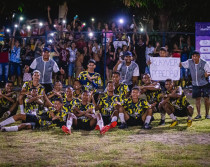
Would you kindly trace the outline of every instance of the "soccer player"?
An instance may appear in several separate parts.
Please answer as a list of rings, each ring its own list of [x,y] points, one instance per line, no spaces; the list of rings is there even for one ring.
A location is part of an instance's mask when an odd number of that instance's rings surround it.
[[[92,130],[95,128],[97,121],[99,126],[101,134],[105,133],[104,130],[103,121],[97,113],[95,116],[95,106],[91,103],[89,103],[90,94],[88,91],[84,91],[82,94],[82,101],[78,104],[76,104],[73,110],[73,113],[69,113],[66,125],[62,127],[63,131],[68,134],[71,134],[71,127],[73,126],[74,129],[79,130],[77,129],[88,130]]]
[[[47,93],[47,96],[49,100],[50,100],[53,105],[55,100],[55,99],[60,98],[62,98],[63,99],[65,95],[63,91],[62,90],[62,83],[60,81],[56,81],[54,87],[54,89],[50,92]]]
[[[28,113],[13,115],[15,116],[10,117],[4,121],[2,122],[0,122],[0,130],[4,132],[11,131],[19,131],[25,129],[35,129],[49,127],[47,128],[56,126],[60,127],[65,124],[66,116],[66,112],[62,109],[63,107],[63,102],[61,98],[55,100],[54,107],[50,107],[49,110],[50,111],[44,112],[43,110],[42,114],[38,115],[28,114]],[[12,126],[8,127],[4,127],[17,121],[22,121],[26,122],[19,125]]]
[[[84,90],[88,90],[90,92],[94,90],[97,90],[99,86],[103,86],[102,85],[101,77],[99,73],[94,72],[95,67],[96,69],[96,64],[95,60],[91,59],[88,63],[88,67],[87,71],[84,71],[80,73],[77,79],[77,81],[78,79],[83,86],[84,88]]]
[[[36,87],[32,87],[30,90],[30,96],[29,94],[25,100],[25,113],[34,114],[32,115],[36,115],[40,112],[39,111],[43,110],[43,107],[44,103],[42,99],[42,95],[39,95],[38,93],[38,89]]]
[[[41,73],[39,72],[41,71],[36,70],[33,72],[32,81],[25,82],[23,85],[22,89],[18,98],[20,110],[21,111],[21,115],[22,114],[26,113],[24,111],[24,105],[23,105],[25,97],[26,97],[26,95],[30,94],[30,90],[32,87],[36,87],[38,90],[38,94],[44,96],[45,98],[45,89],[39,82]]]
[[[149,103],[145,100],[140,98],[140,91],[138,87],[133,87],[131,93],[131,97],[127,99],[125,99],[123,105],[124,109],[122,113],[118,113],[123,115],[124,119],[119,127],[120,129],[124,129],[128,127],[126,126],[135,126],[140,125],[144,126],[141,128],[146,129],[151,129],[150,123],[152,115],[152,109]]]
[[[167,79],[165,82],[165,87],[167,91],[163,101],[160,104],[165,111],[170,117],[172,120],[170,127],[173,127],[177,125],[178,123],[176,116],[179,117],[183,117],[188,116],[187,125],[188,127],[192,126],[192,122],[193,108],[187,100],[187,98],[183,91],[181,87],[179,85],[176,89],[173,82],[171,79]]]
[[[74,87],[73,97],[76,98],[81,99],[82,91],[82,86],[79,80],[75,80],[74,82],[73,89]]]
[[[113,81],[108,81],[107,86],[107,93],[102,97],[100,99],[98,103],[98,105],[96,105],[96,110],[99,110],[102,116],[102,117],[104,124],[104,125],[108,125],[107,127],[110,129],[115,127],[117,124],[118,114],[121,120],[121,115],[119,115],[119,110],[121,110],[124,108],[121,105],[122,100],[121,100],[120,96],[114,94],[115,86]]]
[[[9,116],[15,115],[17,111],[18,107],[17,106],[17,95],[13,90],[13,82],[11,81],[7,81],[4,89],[0,90],[0,119],[3,115],[5,119],[6,118]]]
[[[146,96],[146,98],[149,104],[150,104],[154,114],[154,112],[160,112],[161,114],[161,120],[159,124],[160,125],[164,125],[165,123],[165,114],[164,110],[163,110],[160,108],[158,108],[159,104],[160,103],[162,98],[161,93],[161,89],[160,84],[156,82],[152,82],[151,80],[151,76],[148,74],[144,74],[142,80],[144,84],[143,86],[140,86],[141,93],[144,93]]]

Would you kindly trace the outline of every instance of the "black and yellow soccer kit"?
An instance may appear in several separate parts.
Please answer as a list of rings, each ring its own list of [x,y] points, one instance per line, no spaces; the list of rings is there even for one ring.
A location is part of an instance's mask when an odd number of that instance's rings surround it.
[[[122,100],[119,95],[108,96],[108,94],[104,94],[104,96],[100,98],[100,101],[99,99],[98,105],[102,107],[101,108],[100,112],[102,116],[104,123],[104,125],[108,125],[111,121],[111,117],[117,104],[116,102],[122,103]]]
[[[125,99],[127,94],[129,91],[128,85],[123,83],[119,83],[121,84],[116,88],[115,88],[114,92],[115,94],[120,96],[122,98],[120,99]]]
[[[34,87],[36,86],[33,86],[33,81],[27,81],[29,82],[25,82],[22,87],[22,89],[25,89],[27,93],[28,92],[29,92],[32,87]],[[40,84],[39,83],[37,87],[36,85],[37,91],[38,89],[38,95],[44,95],[45,88],[43,88],[45,87]]]
[[[128,114],[130,117],[126,122],[128,126],[144,125],[143,124],[145,123],[142,120],[142,115],[146,112],[148,108],[151,108],[150,104],[144,99],[139,99],[137,103],[134,103],[132,99],[130,98],[124,100],[123,106],[125,110]]]
[[[80,100],[76,98],[74,98],[70,101],[67,100],[67,98],[66,96],[63,100],[63,108],[68,112],[69,112],[73,113],[73,108],[80,103],[81,100]]]
[[[50,98],[49,99],[53,105],[55,101],[55,100],[61,98],[60,96],[55,95]],[[60,91],[60,93],[62,97],[63,100],[65,97],[65,93],[62,91]],[[54,92],[55,91],[51,91],[47,93],[47,96],[49,96],[53,94]]]
[[[82,91],[81,89],[79,94],[76,94],[75,90],[73,93],[73,97],[81,100]]]
[[[28,101],[33,97],[27,97],[24,102],[25,102],[25,113],[37,115],[39,115],[39,112],[44,109],[43,105],[38,104],[35,102],[28,103]]]

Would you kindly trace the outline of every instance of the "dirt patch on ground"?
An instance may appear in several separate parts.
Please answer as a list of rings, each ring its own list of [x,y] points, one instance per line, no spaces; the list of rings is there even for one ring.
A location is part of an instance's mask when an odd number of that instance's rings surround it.
[[[176,133],[171,133],[147,134],[143,134],[128,136],[127,140],[129,141],[127,142],[141,142],[150,141],[159,142],[165,144],[183,145],[198,144],[210,144],[210,133],[194,134],[187,134],[182,132],[178,132]]]

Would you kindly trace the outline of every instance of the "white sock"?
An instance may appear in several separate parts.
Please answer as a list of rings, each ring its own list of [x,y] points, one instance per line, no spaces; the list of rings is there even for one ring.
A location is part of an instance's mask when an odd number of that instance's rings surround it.
[[[99,120],[97,123],[98,127],[99,125],[100,131],[104,126],[103,120]]]
[[[117,121],[117,117],[115,116],[113,116],[111,120],[111,122],[113,122]]]
[[[149,124],[152,116],[148,116],[150,115],[146,116],[145,125],[146,123]]]
[[[24,111],[24,105],[19,105],[20,107],[21,114],[22,114],[26,113]]]
[[[165,120],[165,113],[161,113],[161,120]]]
[[[66,124],[68,129],[70,130],[73,122],[73,117],[70,117],[67,121],[67,123]]]
[[[7,111],[8,115],[10,115],[12,113],[9,111]]]
[[[192,117],[190,116],[188,116],[188,120],[192,120]]]
[[[173,113],[169,115],[170,117],[173,121],[176,120],[176,115],[175,117]]]
[[[13,118],[14,117],[10,117],[4,121],[3,120],[0,124],[0,126],[4,127],[3,126],[16,122],[15,121]]]
[[[121,123],[125,123],[124,114],[125,113],[119,113],[119,116]]]
[[[12,126],[8,127],[4,127],[5,131],[10,132],[18,131],[18,126]]]

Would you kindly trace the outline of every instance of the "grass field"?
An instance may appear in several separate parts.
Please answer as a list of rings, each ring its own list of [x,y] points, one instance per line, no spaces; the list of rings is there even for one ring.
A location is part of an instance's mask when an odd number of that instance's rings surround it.
[[[166,126],[158,126],[159,118],[159,114],[154,114],[155,119],[152,123],[153,129],[149,130],[143,130],[138,127],[130,127],[124,131],[117,128],[111,130],[102,136],[95,130],[90,132],[82,131],[72,131],[72,135],[64,135],[61,129],[57,128],[46,131],[38,131],[26,130],[19,132],[4,133],[0,131],[0,166],[167,166],[165,167],[172,166],[210,166],[210,120],[202,119],[199,121],[194,121],[192,127],[188,128],[186,126],[186,118],[179,118],[179,125],[174,128],[169,128],[171,121],[167,115],[166,120]],[[202,116],[204,116],[204,108],[202,103]],[[191,98],[190,101],[195,108],[194,102]],[[194,115],[196,115],[196,110]]]

